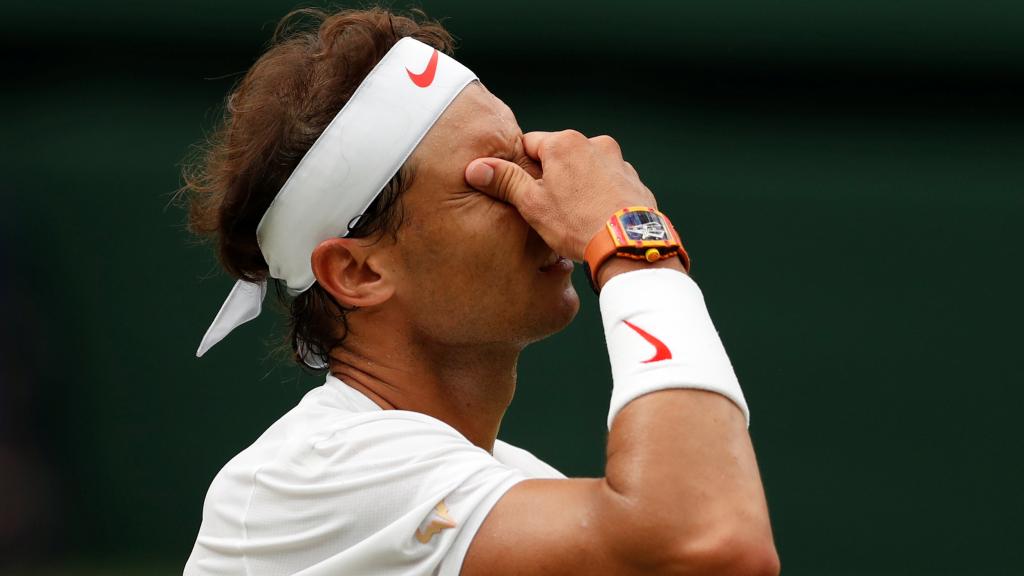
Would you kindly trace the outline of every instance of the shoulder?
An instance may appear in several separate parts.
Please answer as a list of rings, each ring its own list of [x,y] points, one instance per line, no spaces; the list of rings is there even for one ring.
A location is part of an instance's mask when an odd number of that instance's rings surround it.
[[[244,561],[254,573],[289,573],[316,566],[338,573],[366,573],[365,566],[374,566],[375,573],[457,573],[469,542],[491,507],[509,488],[528,476],[475,446],[447,424],[423,414],[400,411],[382,411],[351,413],[324,412],[314,404],[298,407],[272,426],[259,440],[224,467],[212,485],[204,509],[203,522],[190,563],[192,574],[216,572],[219,566],[237,566]]]
[[[351,479],[357,485],[360,478],[373,477],[377,483],[399,482],[425,472],[432,467],[442,467],[450,471],[456,468],[488,467],[499,463],[494,457],[473,444],[447,424],[423,414],[395,410],[347,413],[300,405],[268,429],[259,439],[229,462],[215,480],[213,484],[224,483],[231,491],[240,488],[239,484],[258,485],[260,490],[270,491],[300,483],[309,487],[321,482],[340,488],[335,479],[341,477]]]
[[[494,448],[494,457],[504,464],[522,471],[528,478],[548,478],[559,479],[567,477],[555,468],[528,451],[497,439]]]

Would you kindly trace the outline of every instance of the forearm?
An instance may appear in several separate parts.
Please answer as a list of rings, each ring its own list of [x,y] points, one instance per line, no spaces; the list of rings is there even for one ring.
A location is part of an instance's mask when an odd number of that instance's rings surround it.
[[[658,391],[640,396],[625,405],[610,423],[606,482],[624,522],[635,524],[644,538],[659,538],[671,562],[682,556],[699,562],[742,561],[750,555],[770,565],[774,552],[766,504],[747,425],[741,392],[723,384],[722,390],[732,395],[732,399],[719,393],[685,388],[693,383],[695,388],[711,387],[708,382],[678,382],[680,388]],[[616,275],[644,265],[616,258],[599,272],[599,286]],[[676,361],[691,356],[684,364],[708,361],[694,350],[679,349],[678,341],[672,343]],[[640,374],[658,379],[658,368],[644,368]],[[709,337],[719,346],[712,327],[708,323]],[[659,264],[673,268],[679,261],[669,260]],[[637,299],[645,299],[643,289],[635,290]],[[726,357],[721,353],[730,377],[732,373]],[[654,316],[647,306],[646,319]],[[631,383],[616,381],[617,387]],[[697,297],[703,315],[703,301]],[[723,553],[733,558],[717,558]]]
[[[640,523],[644,536],[658,538],[675,554],[702,556],[716,553],[735,544],[752,548],[772,546],[772,535],[758,469],[743,415],[731,401],[717,394],[698,390],[672,390],[652,393],[632,402],[617,416],[609,438],[605,482],[618,496],[619,512],[631,523]]]

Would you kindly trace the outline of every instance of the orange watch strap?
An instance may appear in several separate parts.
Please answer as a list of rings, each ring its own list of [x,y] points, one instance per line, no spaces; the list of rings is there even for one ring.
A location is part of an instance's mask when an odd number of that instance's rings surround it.
[[[606,223],[601,228],[591,239],[586,246],[584,254],[584,258],[591,276],[595,276],[603,263],[616,254],[617,248]]]

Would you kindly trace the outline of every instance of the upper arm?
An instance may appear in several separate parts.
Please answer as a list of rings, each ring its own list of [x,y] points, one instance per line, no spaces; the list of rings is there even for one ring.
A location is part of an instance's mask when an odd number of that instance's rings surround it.
[[[671,390],[651,393],[631,402],[619,415],[609,441],[605,479],[525,480],[513,486],[497,501],[475,535],[461,566],[463,576],[502,576],[508,574],[649,574],[653,573],[724,574],[778,574],[778,564],[756,462],[742,412],[726,397],[699,390]]]
[[[520,482],[507,491],[492,509],[474,537],[462,565],[461,576],[499,576],[515,574],[547,575],[560,574],[628,574],[639,573],[661,561],[656,547],[644,546],[646,557],[631,553],[644,536],[634,533],[615,511],[614,501],[617,497],[603,479],[568,479],[564,480],[528,480]]]

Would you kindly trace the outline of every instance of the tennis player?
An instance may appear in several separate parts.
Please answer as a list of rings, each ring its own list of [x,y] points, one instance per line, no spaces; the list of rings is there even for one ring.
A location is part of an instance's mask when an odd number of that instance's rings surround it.
[[[290,341],[296,360],[325,373],[326,380],[218,472],[207,494],[198,536],[184,572],[189,575],[238,575],[775,574],[780,570],[749,432],[749,409],[698,288],[688,275],[689,259],[678,234],[613,139],[571,131],[522,133],[511,110],[452,55],[452,39],[442,27],[419,14],[403,16],[381,9],[327,13],[305,10],[286,19],[271,45],[230,94],[222,126],[187,178],[193,230],[214,236],[224,268],[238,280],[200,345],[200,356],[236,327],[259,314],[269,282],[276,284],[290,316]],[[600,304],[612,372],[606,476],[571,480],[526,451],[495,439],[515,390],[517,357],[524,347],[566,327],[580,307],[570,276],[575,261],[583,264]],[[607,383],[595,381],[591,393],[604,395]]]

